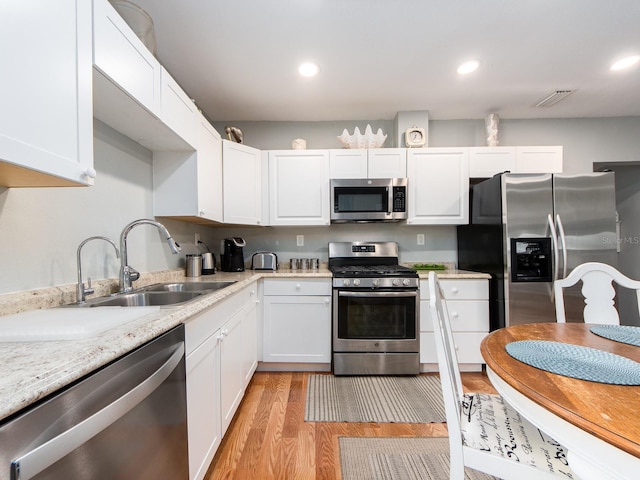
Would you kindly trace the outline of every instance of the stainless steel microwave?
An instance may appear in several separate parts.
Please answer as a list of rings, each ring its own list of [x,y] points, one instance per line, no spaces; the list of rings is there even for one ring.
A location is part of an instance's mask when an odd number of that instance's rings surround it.
[[[330,183],[331,193],[331,219],[332,223],[361,222],[394,222],[407,219],[407,178],[390,178],[388,179],[332,179]]]

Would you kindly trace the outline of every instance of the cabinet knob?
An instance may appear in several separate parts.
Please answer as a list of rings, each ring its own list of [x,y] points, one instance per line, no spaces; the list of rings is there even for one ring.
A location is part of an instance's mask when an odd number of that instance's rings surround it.
[[[458,288],[454,287],[451,290],[452,293],[455,294],[459,293],[459,292]]]
[[[297,283],[295,287],[298,291],[299,290],[301,289],[301,284]]]
[[[458,312],[451,312],[451,317],[456,318],[460,317],[459,316]]]
[[[83,173],[82,175],[88,178],[96,178],[97,173],[95,169],[92,167],[88,167]]]
[[[205,212],[202,210],[199,211],[199,216],[205,216]]]

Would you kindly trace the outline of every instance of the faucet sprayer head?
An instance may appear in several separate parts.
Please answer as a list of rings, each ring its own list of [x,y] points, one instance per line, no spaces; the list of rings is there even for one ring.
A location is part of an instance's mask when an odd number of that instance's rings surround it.
[[[181,250],[181,248],[179,244],[171,237],[170,236],[167,240],[169,246],[173,254],[178,254]]]

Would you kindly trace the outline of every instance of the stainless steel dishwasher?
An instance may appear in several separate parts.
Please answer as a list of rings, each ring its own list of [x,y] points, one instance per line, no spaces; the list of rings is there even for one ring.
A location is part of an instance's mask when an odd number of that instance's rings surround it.
[[[70,479],[99,480],[188,479],[188,463],[184,339],[184,326],[180,325],[57,393],[9,419],[0,426],[0,480],[66,480]]]

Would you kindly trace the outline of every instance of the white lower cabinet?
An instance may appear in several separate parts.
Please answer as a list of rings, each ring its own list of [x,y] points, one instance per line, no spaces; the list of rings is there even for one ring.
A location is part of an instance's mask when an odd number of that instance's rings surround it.
[[[489,332],[488,280],[480,279],[441,279],[440,282],[451,322],[458,361],[462,370],[469,371],[480,371],[484,362],[480,352],[480,344],[482,340]],[[435,345],[433,320],[430,312],[429,299],[428,280],[420,280],[421,299],[420,304],[420,362],[423,366],[423,371],[437,370],[437,364],[438,360]]]
[[[255,283],[185,322],[186,332],[187,409],[189,452],[189,480],[202,480],[241,401],[257,365],[257,284]]]
[[[331,282],[329,278],[321,280],[296,279],[291,280],[287,279],[264,279],[263,290],[263,362],[304,363],[331,363]]]

